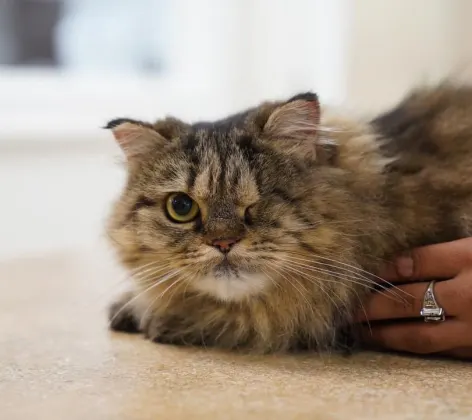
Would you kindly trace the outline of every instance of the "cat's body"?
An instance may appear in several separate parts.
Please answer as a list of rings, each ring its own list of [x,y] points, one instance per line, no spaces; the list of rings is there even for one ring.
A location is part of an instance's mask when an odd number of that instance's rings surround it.
[[[359,122],[321,115],[315,95],[299,95],[286,102],[268,103],[218,123],[189,125],[171,119],[151,125],[116,119],[109,126],[128,157],[129,179],[122,196],[115,206],[109,226],[109,234],[124,265],[134,270],[134,291],[115,304],[110,314],[112,327],[118,330],[139,330],[157,342],[214,346],[264,352],[285,351],[300,348],[323,350],[339,345],[340,332],[347,326],[376,280],[372,275],[384,261],[396,253],[416,246],[466,237],[472,232],[472,89],[467,87],[441,86],[416,91],[394,110],[370,122]],[[190,220],[182,222],[189,215],[197,208],[198,214]]]

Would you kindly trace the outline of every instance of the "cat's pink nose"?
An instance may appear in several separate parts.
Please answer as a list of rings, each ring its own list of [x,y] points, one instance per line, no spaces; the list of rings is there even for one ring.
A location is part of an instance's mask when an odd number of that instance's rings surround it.
[[[240,238],[224,238],[222,239],[216,239],[212,241],[211,242],[212,247],[213,246],[223,253],[228,253],[235,244],[240,241]]]

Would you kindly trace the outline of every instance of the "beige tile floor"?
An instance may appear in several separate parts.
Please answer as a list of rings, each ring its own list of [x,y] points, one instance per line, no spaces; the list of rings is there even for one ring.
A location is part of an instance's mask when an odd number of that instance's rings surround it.
[[[252,357],[222,353],[209,350],[176,348],[149,343],[140,337],[107,332],[104,309],[123,277],[103,251],[83,252],[76,249],[36,257],[7,260],[0,263],[0,416],[1,420],[36,419],[58,420],[127,419],[369,419],[449,419],[472,418],[472,364],[456,362],[423,360],[406,357],[368,353],[349,358],[305,356]]]

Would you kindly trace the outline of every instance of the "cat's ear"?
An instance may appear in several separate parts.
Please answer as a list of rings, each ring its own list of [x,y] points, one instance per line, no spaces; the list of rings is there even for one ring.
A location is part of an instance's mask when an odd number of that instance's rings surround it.
[[[317,95],[313,93],[305,93],[293,97],[287,101],[277,106],[268,116],[262,130],[263,136],[286,152],[300,155],[301,157],[314,159],[319,158],[323,148],[322,142],[319,135],[319,127],[321,114],[319,101]]]
[[[140,158],[144,156],[157,146],[165,144],[168,140],[153,128],[151,124],[129,119],[122,118],[109,121],[105,128],[111,130],[116,141],[123,151],[129,162]]]
[[[263,129],[265,135],[295,140],[301,140],[307,137],[313,137],[317,135],[317,131],[320,120],[320,107],[317,95],[310,93],[295,96],[279,106],[271,113],[266,122]]]
[[[182,121],[172,117],[166,117],[165,119],[159,120],[152,125],[152,128],[165,138],[169,140],[173,140],[184,136],[189,130],[190,126]]]

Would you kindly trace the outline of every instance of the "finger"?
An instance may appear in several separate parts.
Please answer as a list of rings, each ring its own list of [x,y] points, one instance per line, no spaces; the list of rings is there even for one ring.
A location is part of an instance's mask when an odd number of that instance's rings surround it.
[[[364,329],[363,336],[365,342],[378,345],[387,349],[410,352],[420,354],[429,354],[450,351],[456,348],[467,347],[472,346],[470,326],[465,322],[454,320],[450,320],[439,324],[418,322],[416,323],[405,323],[377,326],[370,329]]]
[[[423,306],[423,299],[429,283],[423,282],[406,284],[396,287],[395,290],[395,295],[387,292],[379,293],[374,293],[369,300],[365,302],[359,316],[359,321],[368,321],[388,320],[420,317],[420,313]],[[458,305],[457,297],[458,283],[455,278],[451,280],[436,282],[434,286],[434,292],[438,305],[444,309],[447,316],[458,316],[462,307]],[[472,287],[470,293],[472,295]]]
[[[448,281],[435,283],[434,290],[439,305],[441,306],[440,302],[448,307],[451,314],[469,320],[472,324],[472,269],[468,268],[463,271],[453,279]],[[447,285],[442,286],[442,283],[447,283]],[[447,315],[448,311],[445,309]]]
[[[392,263],[387,265],[379,276],[391,282],[399,282],[412,281],[422,279],[452,278],[467,266],[472,264],[472,238],[467,238],[454,241],[417,248],[398,258]]]

